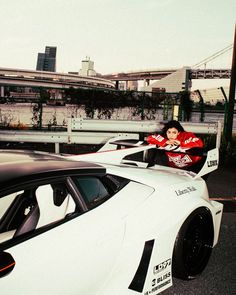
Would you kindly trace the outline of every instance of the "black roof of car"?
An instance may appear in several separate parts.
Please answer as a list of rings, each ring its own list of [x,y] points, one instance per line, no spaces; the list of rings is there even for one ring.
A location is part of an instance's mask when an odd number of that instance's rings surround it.
[[[41,152],[28,151],[18,150],[0,150],[0,184],[1,188],[5,187],[8,184],[15,180],[32,178],[32,176],[44,174],[51,174],[55,175],[64,171],[73,171],[77,170],[83,172],[87,171],[92,172],[105,173],[105,168],[99,165],[87,162],[79,161],[74,161],[65,158],[59,155],[52,154]]]
[[[52,154],[45,152],[38,151],[22,150],[10,150],[0,149],[0,163],[21,162],[23,162],[28,161],[26,162],[33,161],[49,159],[58,159],[62,157],[60,155]]]

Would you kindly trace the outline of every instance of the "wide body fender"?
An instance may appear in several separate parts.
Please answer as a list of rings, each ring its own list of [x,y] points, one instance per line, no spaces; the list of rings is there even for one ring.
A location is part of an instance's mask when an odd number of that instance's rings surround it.
[[[165,190],[156,191],[148,197],[134,212],[126,217],[126,228],[124,242],[120,254],[108,280],[98,294],[100,295],[111,294],[157,294],[172,286],[172,256],[176,238],[181,227],[190,214],[195,210],[199,208],[204,208],[208,211],[212,218],[214,233],[214,239],[213,246],[215,246],[218,240],[221,218],[223,209],[223,205],[217,202],[210,201],[206,198],[199,198],[198,191],[190,197],[186,196],[181,198],[173,194],[167,195]]]

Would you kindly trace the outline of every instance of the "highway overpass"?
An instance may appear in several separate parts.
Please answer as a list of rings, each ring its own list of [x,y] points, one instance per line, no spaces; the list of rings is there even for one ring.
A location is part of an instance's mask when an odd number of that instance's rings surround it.
[[[108,79],[112,81],[127,81],[148,80],[159,80],[181,69],[150,69],[148,70],[133,71],[127,72],[114,73],[110,74],[102,75],[103,78]],[[189,68],[191,77],[191,79],[213,79],[220,78],[230,79],[231,75],[231,70],[229,69],[193,69]]]
[[[2,87],[6,86],[39,87],[44,87],[58,89],[63,89],[72,87],[75,88],[91,88],[112,89],[116,88],[114,82],[104,78],[91,76],[81,76],[74,74],[60,73],[54,72],[38,71],[26,70],[22,69],[0,68],[0,86]],[[1,92],[2,95],[2,89]]]
[[[181,69],[155,69],[126,72],[95,76],[81,76],[77,74],[52,72],[28,70],[22,69],[0,68],[0,96],[3,97],[5,92],[4,88],[8,86],[31,87],[41,87],[61,90],[59,89],[77,88],[92,89],[90,88],[103,89],[119,89],[119,82],[137,81],[144,80],[144,86],[143,91],[156,91],[153,89],[166,89],[167,92],[178,92],[182,90],[188,90],[191,84],[191,79],[201,79],[230,78],[231,74],[231,70],[227,69],[192,69],[189,67],[185,67]],[[151,80],[158,80],[157,84],[152,87],[149,85]],[[128,89],[127,85],[125,89]]]

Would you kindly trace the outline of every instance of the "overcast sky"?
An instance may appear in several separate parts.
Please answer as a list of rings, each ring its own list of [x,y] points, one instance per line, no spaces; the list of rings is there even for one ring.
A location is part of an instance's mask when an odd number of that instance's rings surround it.
[[[1,13],[0,22],[1,27],[0,58],[0,67],[18,68],[36,70],[37,52],[44,52],[46,46],[57,46],[57,72],[78,71],[81,67],[81,61],[88,55],[94,62],[96,71],[103,74],[126,71],[133,71],[142,69],[175,68],[186,66],[191,66],[233,43],[235,25],[236,21],[236,0],[230,0],[125,0],[12,0],[0,0],[0,9]],[[232,49],[206,66],[209,67],[231,67],[232,59]]]

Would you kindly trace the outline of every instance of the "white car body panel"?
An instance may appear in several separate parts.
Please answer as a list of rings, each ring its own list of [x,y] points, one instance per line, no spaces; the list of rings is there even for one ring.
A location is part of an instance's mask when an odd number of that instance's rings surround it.
[[[125,235],[126,221],[127,216],[153,192],[152,188],[140,184],[135,200],[132,195],[134,189],[138,185],[131,182],[125,188],[109,201],[103,204],[105,205],[92,210],[73,220],[31,239],[26,243],[19,244],[12,248],[8,251],[14,258],[17,262],[14,270],[11,275],[0,280],[0,286],[1,294],[7,295],[50,294],[54,295],[72,294],[74,289],[73,285],[76,283],[76,289],[79,294],[95,294],[109,275],[118,256]],[[46,266],[41,264],[45,255],[50,258]],[[65,281],[65,271],[68,272],[65,285],[57,283]],[[67,249],[61,252],[54,250],[57,244],[60,249]],[[20,282],[16,290],[15,281]],[[123,204],[125,199],[126,203],[125,211]],[[112,210],[114,204],[115,202],[116,210]],[[61,264],[63,270],[58,272]],[[112,216],[107,215],[107,212],[111,212]],[[70,291],[67,286],[72,286]],[[112,217],[113,223],[110,222]],[[42,272],[45,267],[46,271]],[[106,261],[103,257],[107,257]]]
[[[214,230],[214,247],[218,241],[223,205],[209,199],[206,183],[200,176],[216,169],[218,164],[217,151],[209,153],[211,164],[203,167],[199,174],[156,165],[147,169],[145,164],[141,167],[133,167],[122,163],[124,157],[135,152],[146,151],[154,146],[133,147],[135,148],[68,157],[77,161],[88,161],[100,163],[106,168],[106,173],[123,177],[131,180],[126,186],[101,205],[73,219],[6,250],[15,258],[16,265],[13,271],[8,275],[0,279],[0,291],[2,295],[40,295],[44,294],[57,295],[74,294],[113,295],[157,294],[172,286],[172,258],[175,241],[179,231],[186,218],[196,209],[202,207],[207,208],[212,215]],[[144,255],[149,255],[149,261],[143,283],[137,278]]]

